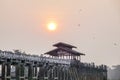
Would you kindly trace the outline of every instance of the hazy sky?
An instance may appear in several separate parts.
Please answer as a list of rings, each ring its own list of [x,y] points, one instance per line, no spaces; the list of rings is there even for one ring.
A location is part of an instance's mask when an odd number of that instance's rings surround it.
[[[0,0],[0,49],[3,50],[8,50],[19,49],[23,51],[25,51],[30,54],[40,54],[48,51],[54,48],[51,46],[55,43],[60,42],[64,42],[72,44],[78,47],[77,51],[83,52],[87,55],[83,57],[82,56],[82,60],[86,62],[94,62],[97,64],[106,64],[110,66],[116,64],[120,64],[120,0]],[[46,24],[51,21],[55,21],[56,22],[58,26],[57,30],[52,32],[46,29]]]

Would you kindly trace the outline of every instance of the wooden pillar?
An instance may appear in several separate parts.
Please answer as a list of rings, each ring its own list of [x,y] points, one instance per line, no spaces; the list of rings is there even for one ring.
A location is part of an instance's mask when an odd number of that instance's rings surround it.
[[[16,69],[15,71],[16,75],[16,80],[20,80],[20,63],[19,63],[15,65]]]
[[[34,80],[37,80],[37,66],[36,64],[33,68],[33,76]]]
[[[6,76],[7,80],[11,80],[11,63],[7,63],[6,68],[7,66],[6,71]]]
[[[71,54],[71,61],[73,59]]]
[[[77,60],[79,60],[79,56],[75,56],[77,57]]]
[[[0,80],[2,80],[2,77],[1,79],[2,75],[2,65],[0,63]]]
[[[25,69],[25,65],[23,64],[21,64],[20,67],[20,80],[25,80],[25,71],[24,73]]]
[[[67,69],[66,73],[67,71],[66,76],[66,80],[69,80],[69,73]]]
[[[49,70],[44,70],[44,80],[49,80],[48,75],[50,75],[48,71]],[[51,73],[51,75],[52,75],[52,74]]]
[[[70,53],[69,55],[69,60],[70,58]]]
[[[71,53],[70,55],[70,60],[71,58]]]
[[[35,69],[35,75],[37,78],[37,72],[38,74],[37,70],[38,68],[36,64]]]
[[[2,63],[2,80],[6,80],[6,67],[5,63]]]
[[[66,74],[65,73],[67,72],[64,72],[63,75],[63,80],[66,80]]]
[[[54,80],[58,80],[58,72],[57,67],[54,71]]]
[[[81,61],[81,56],[79,56],[79,60]]]
[[[41,71],[43,69],[42,66],[39,66],[39,72],[38,72],[38,80],[43,80],[43,77],[42,76],[45,76],[43,74],[41,74]],[[43,72],[44,73],[44,72]],[[41,75],[42,75],[42,76]]]
[[[33,80],[33,65],[31,63],[28,68],[28,80]]]

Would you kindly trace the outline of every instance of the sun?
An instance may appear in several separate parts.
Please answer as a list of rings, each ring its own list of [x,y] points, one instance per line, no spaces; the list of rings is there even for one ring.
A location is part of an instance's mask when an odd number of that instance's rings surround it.
[[[57,27],[56,23],[52,22],[50,24],[49,22],[47,28],[48,26],[48,30],[53,31],[55,31]]]

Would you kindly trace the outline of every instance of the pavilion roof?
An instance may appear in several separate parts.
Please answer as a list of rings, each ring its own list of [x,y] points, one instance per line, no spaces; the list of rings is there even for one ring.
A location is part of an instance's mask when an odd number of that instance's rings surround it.
[[[52,46],[58,47],[62,46],[63,47],[73,48],[77,48],[77,47],[72,45],[61,42],[55,44]]]
[[[86,55],[84,54],[71,49],[63,48],[59,47],[61,48],[57,48],[48,52],[47,52],[43,54],[48,54],[54,56],[59,56],[59,53],[56,53],[61,50],[64,51],[65,51],[71,54],[72,55],[78,56],[82,55]]]

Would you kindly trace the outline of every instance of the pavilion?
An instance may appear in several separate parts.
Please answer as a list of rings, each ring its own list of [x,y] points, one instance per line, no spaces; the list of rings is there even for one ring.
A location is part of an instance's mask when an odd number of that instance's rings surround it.
[[[73,49],[73,48],[77,48],[77,47],[72,45],[61,42],[55,44],[52,46],[56,47],[58,47],[48,52],[44,53],[45,54],[49,55],[51,57],[56,57],[62,59],[72,59],[81,60],[81,55],[85,55],[85,54],[78,52],[74,50]]]

